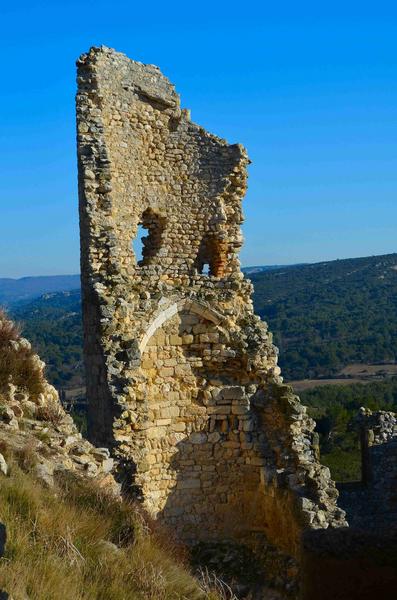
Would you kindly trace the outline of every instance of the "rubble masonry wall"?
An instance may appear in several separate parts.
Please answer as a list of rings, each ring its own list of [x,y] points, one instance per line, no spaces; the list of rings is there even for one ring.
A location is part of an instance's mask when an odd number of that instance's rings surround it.
[[[78,60],[77,120],[83,307],[90,436],[97,444],[110,446],[136,495],[152,515],[172,526],[187,541],[245,535],[257,530],[289,553],[298,554],[300,534],[305,527],[320,528],[344,525],[344,514],[336,505],[337,492],[328,470],[318,463],[313,446],[313,422],[289,387],[282,384],[276,351],[266,325],[253,312],[252,287],[241,271],[238,256],[241,245],[242,199],[245,193],[248,159],[245,149],[210,134],[190,120],[189,111],[181,109],[178,94],[156,66],[139,64],[106,47],[93,48]],[[132,245],[140,224],[147,232],[141,260],[137,260]]]

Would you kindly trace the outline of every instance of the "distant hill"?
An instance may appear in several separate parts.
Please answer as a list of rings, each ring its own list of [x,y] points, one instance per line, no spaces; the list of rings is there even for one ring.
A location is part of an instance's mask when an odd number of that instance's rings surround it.
[[[397,254],[386,255],[302,265],[253,274],[250,277],[254,285],[254,303],[256,312],[268,323],[280,352],[280,363],[285,377],[290,380],[294,379],[313,378],[332,375],[348,364],[394,362],[397,358]]]
[[[265,265],[263,266],[257,266],[243,267],[242,270],[245,274],[250,276],[251,274],[258,273],[266,271],[275,270],[282,268],[290,268],[299,265]]]
[[[80,275],[60,275],[58,276],[26,277],[18,279],[6,278],[0,278],[0,305],[9,306],[17,302],[26,301],[36,298],[44,294],[49,293],[72,290],[80,287]]]
[[[351,363],[383,363],[397,361],[397,254],[388,255],[274,268],[248,274],[254,285],[254,304],[256,312],[268,323],[280,352],[280,364],[286,380],[292,380],[332,376]],[[23,326],[24,334],[30,339],[49,366],[48,377],[59,387],[78,387],[83,380],[82,357],[81,309],[79,289],[65,293],[48,293],[29,302],[24,301],[11,307],[11,313]],[[80,283],[77,275],[74,281]]]

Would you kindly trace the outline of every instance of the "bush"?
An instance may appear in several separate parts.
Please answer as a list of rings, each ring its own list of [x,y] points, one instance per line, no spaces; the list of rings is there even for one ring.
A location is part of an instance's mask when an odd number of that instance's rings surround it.
[[[17,344],[20,339],[19,334],[19,328],[12,321],[8,320],[4,312],[0,310],[0,388],[4,388],[10,381],[19,389],[27,391],[33,400],[43,391],[44,380],[42,371],[35,355],[29,344]]]

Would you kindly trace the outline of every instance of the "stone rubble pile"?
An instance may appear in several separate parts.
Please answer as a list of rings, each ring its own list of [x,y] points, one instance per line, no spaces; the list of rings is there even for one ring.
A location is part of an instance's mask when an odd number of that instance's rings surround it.
[[[34,457],[36,464],[34,468],[38,479],[49,486],[53,486],[53,474],[58,471],[69,471],[95,480],[103,487],[118,494],[119,488],[111,473],[115,463],[107,448],[97,448],[82,437],[73,421],[72,417],[65,412],[59,400],[57,390],[46,381],[44,373],[45,363],[31,351],[31,346],[28,340],[20,337],[7,343],[7,350],[17,361],[22,352],[29,364],[29,369],[35,372],[35,380],[40,382],[40,390],[36,384],[33,392],[30,388],[28,377],[25,385],[15,384],[11,375],[7,377],[7,382],[0,387],[0,442],[15,452],[29,451]],[[0,454],[0,470],[6,476],[8,468],[4,456]],[[0,317],[0,330],[4,323],[10,323],[1,312]],[[5,368],[1,362],[2,349],[0,348],[0,368]]]

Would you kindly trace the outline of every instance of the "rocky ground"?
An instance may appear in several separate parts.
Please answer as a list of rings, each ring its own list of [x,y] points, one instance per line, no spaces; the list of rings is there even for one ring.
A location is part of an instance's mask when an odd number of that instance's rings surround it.
[[[0,314],[0,351],[3,344],[2,359],[6,355],[6,360],[0,361],[0,369],[8,365],[10,372],[7,377],[0,375],[3,384],[0,389],[0,444],[12,449],[18,454],[35,455],[36,461],[35,473],[40,480],[50,487],[53,483],[53,476],[56,471],[70,471],[97,481],[100,486],[110,489],[118,495],[119,487],[111,474],[114,464],[108,449],[95,447],[82,437],[73,421],[72,417],[65,412],[60,403],[57,391],[46,380],[44,374],[44,364],[32,350],[30,344],[26,339],[19,337],[12,323]],[[4,458],[0,453],[0,470],[6,475],[7,466]],[[8,337],[17,339],[6,339],[5,328],[9,331]],[[24,372],[20,373],[22,363]]]

